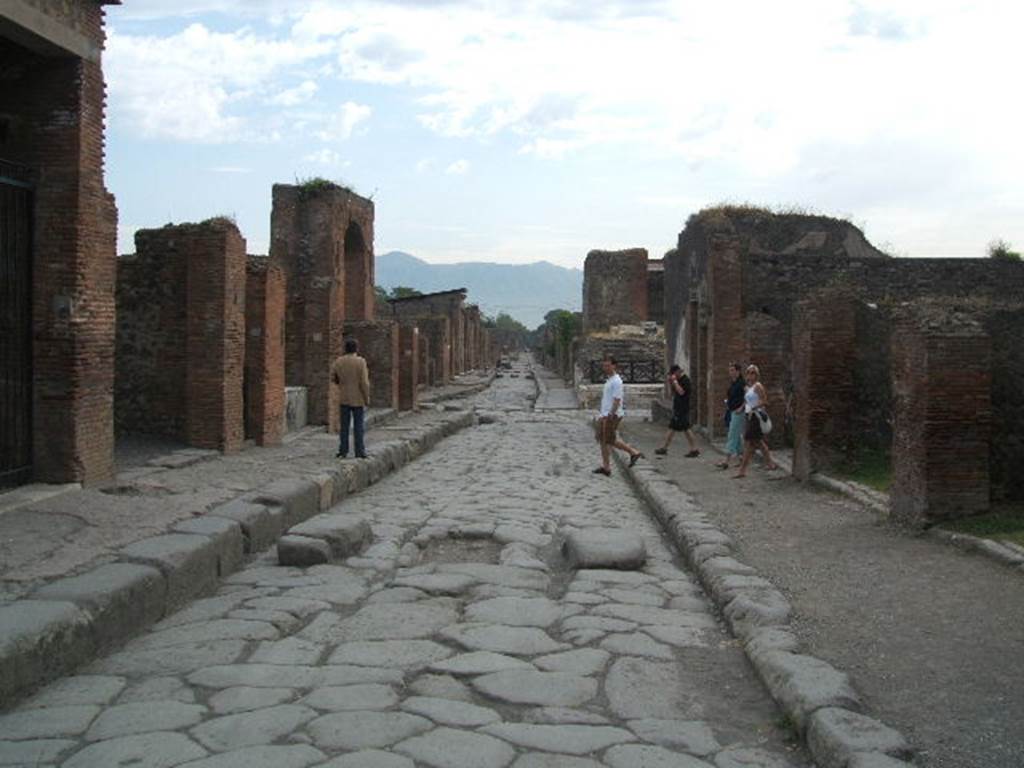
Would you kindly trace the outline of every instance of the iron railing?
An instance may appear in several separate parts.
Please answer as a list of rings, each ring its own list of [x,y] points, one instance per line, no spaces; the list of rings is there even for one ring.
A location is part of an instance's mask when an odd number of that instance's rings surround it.
[[[625,384],[640,384],[661,383],[664,377],[663,362],[656,360],[631,360],[618,362],[617,366],[619,374]],[[603,371],[603,360],[590,360],[588,367],[588,377],[591,383],[597,384],[605,381],[606,377]]]

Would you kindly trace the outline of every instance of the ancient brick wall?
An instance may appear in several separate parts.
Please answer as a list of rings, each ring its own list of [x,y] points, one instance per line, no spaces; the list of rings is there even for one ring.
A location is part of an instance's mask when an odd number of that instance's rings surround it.
[[[1024,500],[1024,434],[1024,351],[1024,307],[996,308],[986,313],[983,324],[991,339],[992,385],[991,395],[992,425],[990,461],[990,477],[993,500]]]
[[[592,251],[587,255],[584,267],[583,302],[583,333],[589,333],[606,330],[615,325],[636,324],[648,319],[648,276],[647,269],[648,255],[645,249],[630,249],[621,251]]]
[[[415,410],[418,405],[419,359],[419,330],[417,326],[409,324],[401,324],[399,330],[399,356],[398,397],[399,409],[404,411]]]
[[[756,364],[760,372],[760,380],[766,391],[768,401],[766,406],[773,424],[773,430],[766,439],[771,447],[785,445],[792,426],[792,420],[790,411],[792,398],[783,384],[788,378],[791,365],[790,349],[778,319],[757,312],[747,314],[744,319],[745,353],[739,358],[724,364],[726,386],[724,390],[712,393],[712,399],[718,420],[724,429],[724,404],[730,383],[728,368],[731,362]]]
[[[371,407],[380,408],[398,408],[400,351],[399,324],[393,321],[365,321],[348,323],[346,327],[346,336],[356,339],[359,344],[359,354],[366,359],[369,371],[371,390]]]
[[[329,374],[331,362],[342,353],[342,338],[346,321],[368,321],[374,318],[373,202],[337,185],[299,186],[278,184],[273,187],[270,262],[283,271],[287,284],[286,339],[285,365],[287,385],[307,387],[309,399],[309,421],[314,424],[329,424],[331,417]]]
[[[711,241],[708,263],[707,290],[709,310],[707,328],[707,356],[701,359],[703,370],[695,377],[691,374],[696,383],[699,402],[707,405],[700,406],[704,425],[712,436],[723,435],[726,429],[718,403],[723,400],[731,382],[728,370],[729,363],[743,358],[745,353],[745,323],[742,308],[740,251],[741,245],[736,238],[715,236]]]
[[[991,433],[992,352],[989,337],[981,325],[973,320],[944,312],[898,319],[892,345],[894,408],[893,483],[890,494],[892,518],[911,527],[920,527],[944,520],[984,512],[989,508],[990,493],[989,452]]]
[[[394,319],[401,321],[417,320],[442,316],[447,317],[449,322],[448,330],[449,338],[447,350],[449,376],[454,376],[466,370],[466,330],[463,306],[465,299],[465,291],[461,289],[390,301]]]
[[[451,378],[450,355],[450,321],[448,317],[442,316],[416,318],[416,323],[419,327],[421,337],[429,341],[429,353],[431,377],[431,385],[440,385],[448,382]]]
[[[245,344],[245,242],[235,226],[223,219],[198,224],[170,225],[158,230],[141,230],[136,233],[136,255],[120,259],[118,274],[118,303],[117,370],[115,396],[118,427],[121,431],[160,434],[175,437],[193,446],[230,452],[239,448],[244,438],[243,379]]]
[[[27,167],[30,180],[34,182],[32,305],[33,368],[32,429],[34,478],[49,482],[95,482],[109,478],[113,471],[113,448],[114,310],[116,207],[104,184],[104,132],[105,86],[98,54],[104,43],[102,8],[96,3],[40,3],[36,6],[83,37],[93,55],[89,58],[39,56],[5,39],[0,40],[0,68],[4,73],[0,157]]]
[[[430,345],[429,338],[421,332],[419,337],[418,358],[418,366],[419,374],[417,383],[419,387],[433,386],[433,362],[430,352]]]
[[[284,378],[284,327],[286,287],[282,271],[278,268],[270,268],[268,257],[248,256],[247,263],[246,296],[245,395],[245,436],[262,446],[279,444],[283,435],[285,399]]]

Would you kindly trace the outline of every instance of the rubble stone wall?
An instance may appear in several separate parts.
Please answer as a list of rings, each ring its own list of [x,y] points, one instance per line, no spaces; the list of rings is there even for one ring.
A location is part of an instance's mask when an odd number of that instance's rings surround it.
[[[462,310],[465,299],[465,293],[458,291],[452,291],[399,300],[391,302],[393,317],[398,321],[418,320],[422,318],[447,317],[449,321],[448,334],[449,332],[448,355],[449,376],[455,376],[465,371],[466,359],[466,331],[464,314]]]
[[[584,267],[583,302],[583,333],[589,333],[606,330],[615,325],[635,324],[648,320],[648,252],[638,248],[620,251],[592,251],[587,255]]]
[[[398,409],[400,352],[399,328],[398,323],[391,321],[364,321],[348,323],[346,327],[346,337],[352,337],[359,342],[359,354],[367,360],[371,389],[371,407]],[[332,403],[334,411],[338,410],[336,403]]]
[[[399,328],[398,399],[399,410],[407,411],[416,409],[418,405],[419,359],[419,330],[417,326],[410,324],[401,324]]]

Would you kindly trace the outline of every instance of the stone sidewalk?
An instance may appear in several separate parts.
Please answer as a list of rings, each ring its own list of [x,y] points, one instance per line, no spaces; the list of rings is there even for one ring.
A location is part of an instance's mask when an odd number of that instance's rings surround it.
[[[522,377],[501,379],[477,401],[489,419],[332,510],[370,521],[375,543],[368,550],[339,564],[302,569],[277,567],[272,551],[228,578],[215,596],[194,602],[73,677],[58,680],[0,720],[0,764],[87,766],[338,768],[804,768],[811,764],[704,594],[621,474],[609,479],[591,475],[597,450],[587,423],[579,414],[533,413],[534,383]],[[649,556],[641,571],[570,570],[559,547],[570,534],[609,529],[641,538]]]
[[[712,465],[722,457],[707,448],[699,459],[685,459],[684,442],[676,439],[667,458],[656,458],[652,450],[664,439],[665,426],[631,421],[624,432],[651,459],[646,464],[673,481],[733,543],[739,557],[778,587],[793,608],[791,628],[807,651],[849,673],[868,710],[903,733],[918,750],[917,763],[928,768],[1018,768],[1024,764],[1024,670],[1024,596],[1019,575],[1004,566],[921,535],[901,531],[847,498],[799,483],[787,475],[753,469],[747,479],[737,480]]]

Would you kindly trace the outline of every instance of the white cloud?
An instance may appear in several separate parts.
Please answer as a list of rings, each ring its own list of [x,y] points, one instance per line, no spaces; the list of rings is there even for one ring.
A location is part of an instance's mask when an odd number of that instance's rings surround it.
[[[352,136],[355,129],[362,123],[368,120],[372,114],[372,110],[370,106],[348,101],[343,104],[339,110],[327,119],[325,127],[317,132],[317,136],[324,141],[341,140],[346,140]]]
[[[341,154],[328,148],[324,148],[311,153],[303,157],[303,161],[321,165],[347,167],[351,166],[351,161],[343,160]]]
[[[432,170],[435,165],[435,161],[431,158],[425,158],[420,160],[416,163],[415,168],[417,173],[424,173],[430,170]]]
[[[280,92],[269,99],[269,103],[282,106],[295,106],[307,102],[314,97],[319,88],[316,82],[310,80],[306,80],[297,86]]]
[[[460,159],[448,165],[445,170],[445,174],[450,175],[463,175],[467,173],[470,167],[470,163],[464,159]]]

